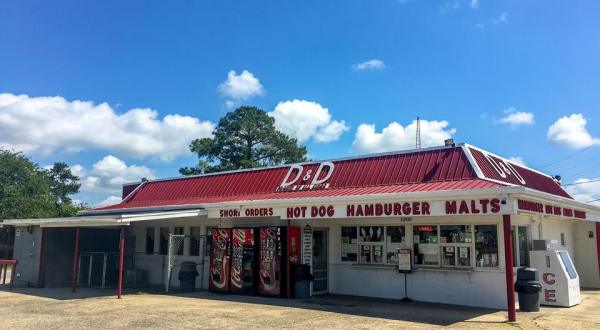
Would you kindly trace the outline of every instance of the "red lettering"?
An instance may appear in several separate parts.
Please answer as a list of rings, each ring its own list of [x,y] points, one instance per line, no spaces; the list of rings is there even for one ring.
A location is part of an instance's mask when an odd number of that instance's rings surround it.
[[[287,210],[287,218],[294,218],[294,208],[288,207]]]
[[[373,216],[374,209],[372,204],[368,204],[364,206],[364,215],[367,216]]]
[[[446,205],[445,210],[446,208],[446,214],[456,214],[457,212],[457,206],[456,201],[446,201]]]
[[[222,210],[221,209],[219,215],[220,213],[220,217],[224,217],[224,211]]]
[[[378,203],[379,204],[375,204],[375,215],[377,216],[381,216],[383,213],[383,207],[382,205]]]
[[[573,210],[568,208],[564,208],[563,211],[564,216],[568,217],[572,217],[573,215]]]
[[[482,212],[483,214],[487,214],[488,213],[488,209],[489,201],[488,199],[483,199],[479,201],[482,208]]]
[[[471,200],[471,213],[474,214],[478,214],[480,213],[479,208],[478,210],[476,206],[476,202],[475,200]]]
[[[273,216],[274,213],[273,208],[269,208],[269,216]]]
[[[545,205],[545,213],[548,214],[552,214],[552,205]]]
[[[311,208],[311,217],[313,217],[313,218],[317,216],[318,214],[318,208],[314,206],[312,207]]]
[[[295,207],[294,210],[294,216],[295,218],[299,218],[301,214],[301,210],[300,207]]]
[[[320,206],[319,209],[319,215],[320,217],[324,217],[326,214],[326,210],[325,206]]]
[[[412,204],[413,214],[415,215],[419,215],[421,214],[420,209],[420,207],[419,202],[413,202]]]
[[[544,289],[544,298],[546,302],[556,302],[556,290]]]
[[[347,216],[350,217],[354,217],[355,209],[354,205],[347,205]]]
[[[562,215],[561,208],[557,206],[556,205],[553,209],[553,214],[556,215]]]
[[[422,210],[421,214],[424,215],[429,215],[430,213],[430,204],[427,202],[422,202],[421,205]]]
[[[302,208],[301,206],[302,213],[302,217],[305,218],[306,216],[306,212],[307,208],[308,207],[304,206]]]
[[[556,282],[554,278],[556,276],[552,273],[543,273],[543,279],[544,283],[549,284],[547,285],[552,285]]]
[[[334,215],[335,210],[333,206],[328,206],[327,209],[327,214],[329,217],[333,217]]]
[[[499,213],[500,211],[500,200],[495,198],[490,201],[491,208],[491,212],[494,213]]]
[[[385,215],[391,215],[393,211],[393,207],[391,203],[387,203],[382,207],[384,207],[384,211]]]
[[[574,213],[574,217],[577,218],[582,219],[586,219],[586,212],[582,211],[575,210]]]
[[[468,214],[469,212],[469,211],[467,203],[464,200],[460,202],[459,210],[459,214]]]
[[[405,202],[402,206],[402,210],[404,215],[410,215],[411,213],[411,208],[410,203]]]
[[[394,212],[393,210],[394,215],[401,215],[401,204],[399,203],[394,203]]]
[[[363,210],[360,204],[359,206],[358,204],[356,212],[356,216],[362,216],[364,215]]]

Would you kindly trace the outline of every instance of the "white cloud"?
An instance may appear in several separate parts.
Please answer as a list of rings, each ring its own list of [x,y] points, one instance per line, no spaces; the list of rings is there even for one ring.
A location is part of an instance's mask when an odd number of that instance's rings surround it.
[[[579,149],[595,145],[600,145],[600,139],[591,136],[586,127],[587,122],[583,115],[579,113],[580,114],[573,114],[559,118],[557,121],[550,126],[547,132],[547,137],[549,141],[575,149]]]
[[[580,183],[594,180],[600,180],[600,178],[586,179],[588,178],[581,178],[574,181],[579,184],[565,186],[566,191],[575,199],[581,202],[588,202],[600,198],[600,181],[586,183]],[[600,201],[596,201],[589,204],[600,206]]]
[[[218,90],[224,97],[228,98],[225,103],[226,107],[229,109],[233,108],[240,101],[249,99],[255,96],[263,95],[265,92],[264,88],[258,79],[250,72],[244,69],[241,74],[237,75],[236,71],[232,70],[227,73],[227,79],[218,86]]]
[[[194,117],[178,115],[168,115],[160,119],[157,112],[148,108],[135,108],[123,113],[117,113],[106,103],[97,104],[87,101],[68,101],[61,97],[35,97],[5,93],[0,95],[0,146],[20,151],[47,154],[57,151],[72,153],[88,150],[101,150],[138,158],[151,157],[167,161],[189,153],[189,142],[196,138],[211,137],[215,125],[209,121],[201,121]]]
[[[523,158],[521,157],[516,156],[512,156],[508,158],[509,161],[515,164],[523,166],[526,166],[526,164]]]
[[[494,24],[498,24],[506,22],[508,19],[508,13],[506,12],[502,12],[496,17],[491,19],[491,22]]]
[[[120,192],[124,183],[138,181],[142,178],[154,179],[155,175],[153,170],[144,166],[128,165],[120,159],[112,155],[108,155],[94,164],[89,171],[82,166],[78,164],[71,167],[73,173],[80,177],[81,187],[81,192],[106,192],[113,193]]]
[[[382,70],[386,68],[384,62],[378,59],[372,59],[363,62],[352,65],[352,69],[355,71],[371,71]]]
[[[481,23],[477,23],[479,24],[476,24],[476,27],[481,30],[485,29],[485,25]]]
[[[120,203],[122,200],[122,198],[118,196],[111,195],[101,202],[96,205],[96,207],[101,207],[108,206]]]
[[[471,0],[469,4],[472,9],[478,9],[479,7],[479,0]]]
[[[512,126],[526,125],[530,125],[534,124],[534,114],[530,112],[516,112],[515,108],[507,108],[503,112],[508,115],[504,117],[499,120],[500,123],[508,124]]]
[[[315,102],[294,99],[290,101],[280,102],[273,111],[267,114],[275,119],[275,126],[278,130],[291,136],[297,139],[299,143],[303,143],[312,138],[317,142],[329,142],[337,140],[345,132],[349,129],[344,121],[332,120],[332,117],[328,109]]]
[[[375,124],[361,124],[357,129],[353,145],[353,149],[359,153],[367,153],[391,151],[415,148],[416,124],[416,120],[405,127],[396,122],[392,122],[380,132],[376,132]],[[420,120],[421,136],[421,143],[422,147],[440,146],[444,144],[444,140],[450,138],[456,133],[456,129],[448,128],[448,121],[434,121]]]

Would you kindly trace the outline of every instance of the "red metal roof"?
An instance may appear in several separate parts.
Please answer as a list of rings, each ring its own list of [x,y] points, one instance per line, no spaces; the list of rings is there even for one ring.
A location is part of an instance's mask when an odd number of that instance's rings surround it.
[[[551,177],[524,167],[509,161],[490,154],[475,148],[470,147],[468,148],[474,159],[477,165],[481,170],[484,177],[490,179],[516,185],[520,185],[540,191],[564,197],[571,198],[571,196]],[[514,169],[517,173],[512,173]]]
[[[470,147],[456,146],[359,157],[332,161],[335,167],[327,182],[328,186],[323,190],[277,191],[291,166],[285,166],[228,172],[145,182],[142,186],[132,191],[130,186],[123,190],[131,193],[119,204],[97,209],[104,210],[174,205],[213,203],[231,201],[319,197],[424,191],[479,189],[501,187],[503,181],[507,185],[524,185],[528,187],[561,196],[570,197],[550,177],[511,163],[525,179],[525,185],[513,177],[503,178],[497,173],[481,151]],[[320,163],[303,164],[299,178],[316,173]],[[299,179],[299,184],[310,184],[311,177],[307,180]],[[481,169],[483,177],[478,176],[476,169]],[[319,178],[326,177],[322,172]],[[472,155],[474,163],[469,159]],[[501,181],[495,183],[490,180]]]
[[[303,198],[328,197],[353,196],[395,193],[419,192],[436,191],[454,191],[478,189],[486,189],[502,187],[503,185],[498,183],[477,179],[469,179],[455,181],[441,182],[419,183],[383,186],[361,187],[320,190],[310,190],[283,192],[275,192],[251,195],[231,196],[188,198],[150,201],[137,199],[129,201],[124,205],[118,204],[97,209],[98,210],[109,210],[127,208],[136,208],[156,206],[196,205],[227,202],[246,201],[275,200]]]

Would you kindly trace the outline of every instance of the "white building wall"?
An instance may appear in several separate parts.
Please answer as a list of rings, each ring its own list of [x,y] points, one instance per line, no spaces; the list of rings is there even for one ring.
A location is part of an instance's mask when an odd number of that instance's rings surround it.
[[[586,288],[600,288],[600,279],[599,264],[596,243],[598,233],[594,222],[581,222],[581,221],[576,224],[576,240],[575,249],[577,256],[575,264],[580,278],[580,286]]]

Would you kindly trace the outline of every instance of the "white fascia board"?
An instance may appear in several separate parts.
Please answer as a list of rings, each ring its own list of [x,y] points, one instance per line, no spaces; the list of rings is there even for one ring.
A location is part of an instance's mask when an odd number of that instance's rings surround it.
[[[109,223],[119,222],[120,218],[116,216],[107,217],[109,216],[105,216],[103,217],[74,217],[52,218],[23,219],[16,219],[4,220],[3,225],[19,226],[38,225],[54,223],[79,223],[86,222]]]
[[[426,199],[430,200],[451,199],[458,199],[462,198],[469,199],[475,199],[483,197],[499,197],[503,194],[515,193],[522,191],[522,187],[518,186],[513,187],[509,187],[469,190],[408,192],[400,193],[388,193],[364,195],[348,195],[325,197],[298,198],[282,199],[239,201],[205,204],[204,207],[208,209],[231,207],[267,205],[274,206],[288,205],[323,204],[327,203],[334,204],[361,201],[367,202],[372,201],[409,200],[421,200]]]

